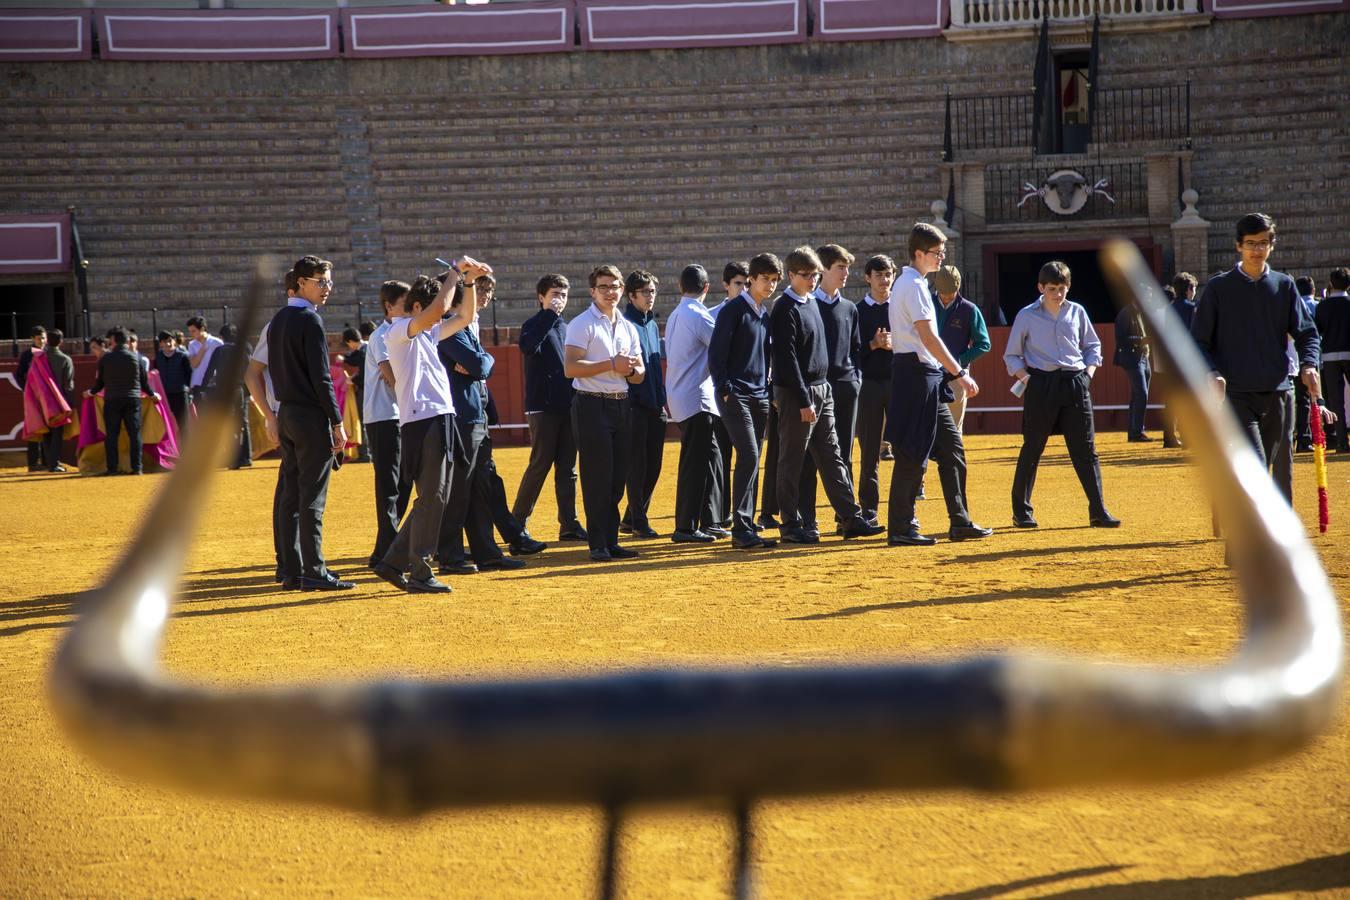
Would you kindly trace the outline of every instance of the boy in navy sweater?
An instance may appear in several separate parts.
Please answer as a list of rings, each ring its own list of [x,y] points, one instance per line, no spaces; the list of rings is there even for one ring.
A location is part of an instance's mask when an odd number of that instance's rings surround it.
[[[1244,215],[1235,225],[1235,247],[1241,259],[1233,269],[1210,278],[1196,308],[1191,332],[1211,365],[1215,382],[1226,394],[1230,406],[1264,464],[1275,468],[1271,475],[1286,499],[1292,499],[1292,458],[1290,445],[1293,432],[1294,398],[1286,346],[1291,337],[1296,348],[1299,376],[1320,405],[1321,391],[1319,372],[1320,343],[1317,331],[1300,298],[1292,278],[1269,268],[1268,260],[1276,241],[1274,220],[1261,212]]]
[[[834,424],[835,406],[828,378],[830,361],[824,323],[814,297],[815,285],[824,267],[818,255],[809,247],[798,247],[787,256],[790,284],[776,302],[770,315],[771,352],[774,376],[774,402],[779,414],[778,498],[783,519],[781,539],[795,543],[816,543],[820,535],[806,527],[801,514],[798,490],[805,455],[810,451],[840,525],[840,533],[846,538],[879,534],[884,528],[865,519],[856,502],[849,472],[845,469]]]

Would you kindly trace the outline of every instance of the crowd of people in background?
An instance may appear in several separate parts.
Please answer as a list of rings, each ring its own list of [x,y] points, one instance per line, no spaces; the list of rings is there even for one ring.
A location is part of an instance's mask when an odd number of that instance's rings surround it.
[[[756,550],[821,541],[815,494],[823,486],[838,535],[847,540],[886,533],[890,546],[933,545],[915,514],[930,460],[937,467],[953,542],[988,538],[969,510],[963,428],[967,402],[980,393],[969,366],[992,347],[982,310],[961,294],[961,272],[945,263],[946,236],[922,222],[911,229],[902,262],[877,254],[861,265],[867,292],[856,300],[844,294],[857,259],[843,246],[797,247],[782,260],[768,252],[723,266],[719,291],[704,266],[691,263],[679,275],[679,299],[661,331],[654,310],[661,281],[650,272],[599,265],[587,276],[588,305],[567,320],[573,284],[559,272],[536,282],[537,310],[519,329],[530,456],[512,503],[494,462],[490,427],[499,423],[488,383],[495,361],[478,336],[478,313],[493,301],[497,284],[490,266],[466,256],[437,276],[386,282],[379,293],[383,320],[344,329],[336,385],[321,310],[333,291],[333,264],[307,255],[286,274],[287,302],[250,346],[227,323],[216,336],[201,316],[186,321],[187,333],[159,332],[152,360],[140,354],[135,333],[119,327],[92,341],[98,374],[84,396],[102,393],[107,475],[118,472],[120,434],[127,433],[132,474],[140,474],[141,398],[164,396],[179,433],[190,433],[193,403],[222,389],[217,375],[236,353],[250,358],[245,383],[226,401],[240,416],[232,468],[251,466],[250,407],[256,408],[281,455],[273,514],[277,581],[290,590],[342,590],[355,586],[328,570],[323,554],[323,518],[329,478],[346,457],[349,439],[337,398],[344,389],[362,426],[357,461],[372,465],[377,528],[368,567],[407,592],[449,592],[440,577],[519,567],[547,547],[528,530],[538,497],[552,474],[560,541],[584,542],[596,563],[637,557],[620,536],[655,538],[651,501],[662,474],[668,425],[680,431],[672,541]],[[1327,423],[1330,447],[1350,453],[1341,412],[1350,368],[1350,271],[1337,267],[1319,303],[1312,280],[1271,270],[1276,224],[1260,213],[1243,217],[1235,226],[1236,267],[1213,275],[1197,298],[1197,278],[1180,272],[1168,287],[1173,313],[1190,331],[1236,416],[1285,497],[1292,497],[1292,454],[1310,449],[1312,410]],[[1120,526],[1106,506],[1094,432],[1091,381],[1103,362],[1101,344],[1084,307],[1069,298],[1073,275],[1063,262],[1050,262],[1037,275],[1038,298],[1016,313],[1002,360],[1023,403],[1022,438],[1011,495],[1013,525],[1037,528],[1031,501],[1039,462],[1050,435],[1062,433],[1094,527]],[[1128,306],[1116,317],[1114,362],[1130,382],[1127,440],[1151,442],[1144,426],[1151,386],[1168,379],[1140,310]],[[22,385],[38,354],[67,403],[75,404],[74,370],[60,332],[37,329],[18,366]],[[59,428],[29,445],[29,470],[64,471]],[[886,520],[879,519],[879,463],[889,456],[893,466]],[[1185,438],[1170,408],[1163,409],[1163,447],[1181,447]]]

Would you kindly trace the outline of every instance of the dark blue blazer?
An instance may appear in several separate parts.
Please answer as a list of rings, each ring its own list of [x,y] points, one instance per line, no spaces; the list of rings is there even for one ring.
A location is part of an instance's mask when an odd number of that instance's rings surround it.
[[[547,411],[558,413],[570,413],[574,391],[571,379],[564,375],[564,362],[566,327],[561,317],[550,309],[544,308],[523,323],[518,341],[522,353],[525,383],[525,412]]]

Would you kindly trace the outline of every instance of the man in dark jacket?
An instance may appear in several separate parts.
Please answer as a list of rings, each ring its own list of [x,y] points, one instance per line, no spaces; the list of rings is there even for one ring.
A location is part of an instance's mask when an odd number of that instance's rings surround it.
[[[1151,371],[1149,346],[1145,326],[1137,304],[1132,303],[1119,311],[1115,321],[1115,346],[1113,364],[1124,369],[1130,388],[1130,399],[1128,407],[1127,438],[1128,442],[1146,442],[1154,439],[1144,432]]]
[[[1350,452],[1345,421],[1345,381],[1350,378],[1350,297],[1346,294],[1350,286],[1350,269],[1339,267],[1331,271],[1329,280],[1330,292],[1317,306],[1314,319],[1321,338],[1321,376],[1328,407],[1341,420],[1328,430],[1327,444],[1340,452]]]
[[[128,348],[128,334],[123,328],[115,328],[110,333],[114,348],[100,358],[96,379],[92,387],[84,392],[84,396],[92,396],[100,391],[104,391],[104,402],[106,475],[117,475],[119,467],[119,452],[118,443],[122,427],[126,427],[129,444],[129,460],[131,475],[142,475],[141,398],[146,395],[157,401],[158,396],[150,391],[138,356]]]
[[[627,275],[623,316],[637,329],[646,375],[642,382],[629,387],[628,405],[629,455],[626,484],[627,505],[620,523],[620,532],[644,538],[658,537],[648,521],[648,510],[653,492],[661,472],[667,423],[665,408],[667,399],[661,362],[663,356],[660,330],[653,310],[658,290],[658,279],[650,272],[637,270]]]
[[[60,329],[53,329],[48,335],[47,358],[56,384],[67,404],[74,410],[76,406],[73,359],[62,350],[64,335]],[[47,468],[49,472],[66,472],[66,468],[61,462],[64,426],[51,428],[45,448]]]
[[[513,505],[513,515],[525,528],[549,471],[553,469],[560,530],[559,540],[587,541],[587,533],[577,518],[576,505],[577,473],[576,469],[577,447],[571,424],[573,393],[572,380],[563,375],[566,326],[561,316],[567,304],[570,283],[562,274],[547,274],[536,284],[540,310],[522,325],[518,339],[523,359],[525,384],[525,412],[531,437],[531,454]]]
[[[162,331],[157,334],[158,349],[151,367],[159,372],[166,399],[176,422],[180,440],[185,432],[189,410],[192,369],[187,351],[178,346],[174,337],[170,332]]]

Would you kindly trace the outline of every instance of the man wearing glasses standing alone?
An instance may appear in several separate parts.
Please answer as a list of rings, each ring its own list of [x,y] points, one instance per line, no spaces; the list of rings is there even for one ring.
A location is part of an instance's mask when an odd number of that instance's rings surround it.
[[[635,558],[638,552],[618,546],[619,506],[625,488],[629,447],[627,420],[628,385],[642,383],[644,374],[639,336],[632,323],[618,313],[618,304],[623,288],[623,276],[617,267],[606,265],[595,268],[588,277],[593,304],[568,325],[565,342],[564,374],[572,379],[576,393],[572,411],[573,428],[577,443],[581,483],[591,560],[600,561]]]
[[[324,326],[318,311],[332,292],[331,262],[308,255],[295,263],[291,273],[298,287],[285,308],[278,312],[268,326],[268,365],[279,406],[277,425],[282,461],[278,479],[283,486],[279,512],[282,522],[299,521],[298,540],[282,546],[285,588],[295,590],[346,590],[354,588],[354,583],[340,580],[327,570],[322,551],[323,516],[334,455],[344,449],[347,441],[332,382]]]

